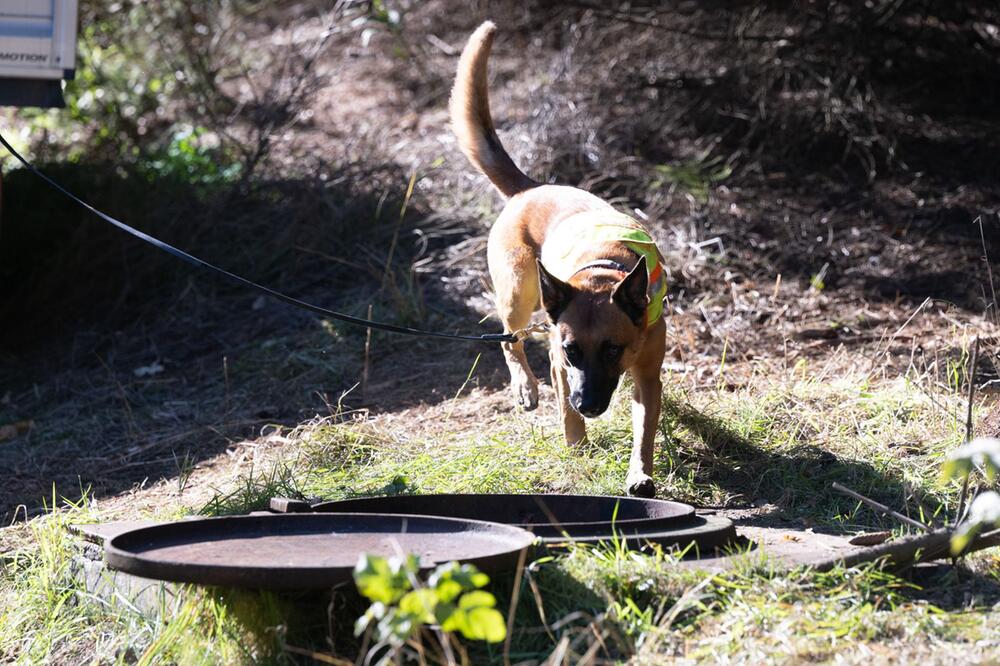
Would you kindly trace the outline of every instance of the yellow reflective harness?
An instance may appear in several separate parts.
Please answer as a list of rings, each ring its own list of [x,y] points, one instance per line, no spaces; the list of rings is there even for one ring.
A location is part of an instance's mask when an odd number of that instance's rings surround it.
[[[547,234],[542,253],[542,263],[548,271],[561,280],[568,281],[580,268],[571,261],[580,254],[583,247],[606,242],[620,242],[637,254],[646,259],[649,303],[646,312],[646,322],[649,327],[662,316],[667,289],[666,277],[655,242],[639,222],[629,216],[616,211],[596,210],[576,214],[562,221]]]

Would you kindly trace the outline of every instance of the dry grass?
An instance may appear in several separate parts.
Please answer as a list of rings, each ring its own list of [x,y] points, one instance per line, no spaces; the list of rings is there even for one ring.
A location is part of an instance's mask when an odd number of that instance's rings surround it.
[[[70,654],[126,655],[131,648],[171,662],[205,649],[207,662],[281,659],[271,628],[290,610],[278,602],[185,593],[156,620],[83,597],[65,567],[74,549],[62,530],[64,522],[139,515],[174,516],[180,504],[188,511],[239,512],[261,507],[271,495],[295,493],[330,498],[373,493],[461,491],[519,491],[614,492],[622,482],[630,438],[623,404],[599,421],[593,445],[584,451],[567,448],[560,439],[550,394],[537,413],[511,412],[505,393],[475,388],[460,397],[392,414],[343,412],[234,446],[235,457],[214,469],[197,469],[180,489],[175,478],[126,496],[90,503],[36,520],[8,534],[3,593],[18,613],[6,616],[7,636],[22,636],[2,647],[9,654],[54,659]],[[513,648],[523,659],[538,659],[553,651],[565,636],[578,657],[595,645],[595,655],[652,663],[667,658],[688,662],[829,659],[859,660],[869,654],[925,655],[942,661],[969,653],[986,661],[996,653],[997,554],[981,553],[962,566],[961,578],[948,568],[907,581],[869,568],[820,575],[804,571],[781,574],[756,559],[728,574],[714,576],[672,567],[669,555],[642,555],[613,548],[577,551],[531,567],[535,590],[523,589]],[[835,355],[829,364],[783,370],[760,365],[742,388],[700,381],[696,373],[675,375],[666,402],[656,477],[666,495],[740,509],[757,506],[755,519],[848,532],[882,529],[888,525],[862,507],[829,493],[829,481],[837,480],[923,518],[940,520],[951,513],[958,488],[940,483],[938,472],[944,453],[963,438],[961,393],[928,380],[870,379],[843,371],[844,359]],[[324,627],[315,626],[294,644],[323,646]],[[333,617],[336,626],[348,627],[354,618],[346,609]],[[539,604],[543,608],[551,636],[540,627]],[[189,626],[182,641],[168,626]],[[351,644],[338,642],[338,653],[350,657]],[[194,616],[215,618],[207,624],[192,624]],[[843,373],[834,381],[829,375],[837,366]],[[594,643],[593,625],[605,646]]]
[[[940,520],[952,512],[957,490],[936,476],[941,456],[963,438],[969,342],[982,334],[976,414],[995,414],[996,308],[981,257],[996,255],[995,190],[988,159],[934,162],[996,129],[991,111],[956,120],[957,108],[923,108],[928,99],[876,78],[857,82],[823,74],[862,40],[802,39],[816,25],[782,10],[723,10],[609,9],[570,4],[488,7],[503,28],[494,59],[493,101],[505,143],[532,175],[585,186],[647,216],[671,267],[670,351],[656,477],[663,495],[755,513],[757,519],[846,531],[887,527],[885,522],[828,489],[835,480],[917,516]],[[32,418],[32,433],[0,444],[6,518],[34,518],[0,532],[0,659],[31,661],[139,660],[146,653],[167,662],[287,661],[274,629],[290,610],[271,599],[235,600],[190,592],[154,619],[86,597],[66,570],[74,548],[62,529],[65,521],[246,511],[278,492],[332,498],[373,492],[621,490],[629,445],[624,402],[596,425],[593,445],[577,451],[560,442],[550,391],[535,414],[512,412],[497,351],[375,335],[367,354],[364,332],[331,325],[219,286],[109,234],[48,198],[15,173],[6,182],[5,212],[74,230],[73,243],[23,257],[29,264],[64,268],[23,282],[4,319],[23,323],[0,356],[0,424]],[[357,26],[333,34],[314,74],[327,83],[268,145],[270,156],[240,188],[191,192],[178,183],[115,179],[89,165],[65,168],[58,176],[132,221],[256,278],[321,303],[431,328],[471,331],[489,311],[483,237],[500,203],[459,157],[445,123],[444,100],[457,46],[487,8],[455,12],[439,1],[406,6],[402,32],[378,27],[365,47]],[[979,554],[953,573],[916,579],[922,590],[875,570],[775,575],[763,564],[718,577],[679,572],[668,557],[613,551],[580,551],[533,568],[537,594],[523,590],[514,645],[517,659],[541,660],[566,641],[567,654],[646,662],[945,661],[998,659],[996,554]],[[259,12],[245,51],[316,38],[317,23]],[[917,24],[933,38],[930,54],[906,65],[924,68],[944,42],[976,28],[944,16]],[[786,72],[773,62],[786,46],[735,37],[767,33],[785,24],[798,31]],[[383,291],[386,262],[406,184],[415,172],[416,186]],[[895,31],[926,7],[916,2],[888,15],[873,31]],[[53,480],[60,497],[89,496],[84,506],[45,514]],[[325,650],[328,627],[311,627],[300,642]],[[822,29],[838,34],[856,17],[831,17]],[[826,120],[806,151],[800,139],[818,117]],[[995,9],[975,4],[966,10],[995,23]],[[165,370],[144,378],[132,372],[156,360]],[[343,630],[354,618],[343,608],[333,622]],[[537,373],[545,377],[544,354],[532,347]],[[814,57],[817,74],[811,79],[802,63]]]

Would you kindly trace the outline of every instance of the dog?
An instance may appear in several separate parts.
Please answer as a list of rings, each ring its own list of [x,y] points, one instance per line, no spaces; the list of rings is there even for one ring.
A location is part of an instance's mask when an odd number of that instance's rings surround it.
[[[577,445],[586,438],[585,418],[597,417],[607,409],[623,372],[629,372],[634,384],[632,408],[633,444],[626,483],[627,493],[648,498],[656,495],[652,475],[654,437],[659,419],[662,388],[660,374],[666,343],[663,303],[666,293],[663,258],[643,226],[593,194],[568,186],[542,184],[531,179],[515,165],[496,135],[488,100],[487,63],[497,27],[486,21],[472,34],[461,55],[449,105],[452,126],[462,153],[509,200],[489,233],[487,256],[499,317],[508,333],[525,329],[540,304],[549,322],[551,381],[557,393],[564,437],[569,445]],[[523,341],[502,344],[515,403],[528,411],[538,405],[538,382],[527,361]]]

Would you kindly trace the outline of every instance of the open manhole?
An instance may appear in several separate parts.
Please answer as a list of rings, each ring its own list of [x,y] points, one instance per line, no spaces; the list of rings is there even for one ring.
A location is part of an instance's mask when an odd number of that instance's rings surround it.
[[[230,587],[270,589],[314,589],[331,587],[349,580],[360,555],[364,553],[389,557],[401,554],[417,554],[424,570],[452,560],[473,564],[487,572],[501,572],[515,569],[522,551],[535,540],[531,532],[503,524],[431,516],[315,513],[300,515],[248,515],[173,522],[134,529],[109,538],[105,545],[106,561],[111,568],[142,577],[179,582]]]
[[[272,500],[271,509],[278,512],[349,513],[401,513],[488,521],[522,528],[531,531],[546,545],[553,546],[570,542],[597,543],[618,539],[635,548],[651,543],[684,549],[693,544],[700,551],[714,550],[736,542],[736,533],[730,520],[711,516],[698,516],[690,505],[665,500],[589,495],[520,494],[433,494],[429,495],[405,495],[359,498],[313,504],[279,498]]]

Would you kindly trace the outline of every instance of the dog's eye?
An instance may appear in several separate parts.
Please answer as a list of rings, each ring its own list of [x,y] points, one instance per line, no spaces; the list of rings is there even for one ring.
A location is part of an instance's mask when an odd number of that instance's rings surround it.
[[[564,354],[568,362],[575,365],[580,359],[582,354],[579,346],[575,343],[570,342],[563,345]]]
[[[607,358],[611,360],[616,360],[620,358],[624,350],[623,346],[607,343],[604,348],[604,352]]]

